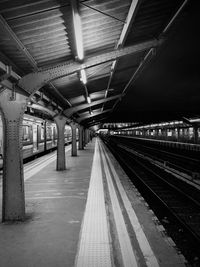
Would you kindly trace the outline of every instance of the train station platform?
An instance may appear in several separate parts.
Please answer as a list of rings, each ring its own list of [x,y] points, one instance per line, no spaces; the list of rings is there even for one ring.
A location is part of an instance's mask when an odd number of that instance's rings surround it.
[[[122,266],[126,267],[145,266],[151,267],[162,266],[166,267],[185,266],[184,257],[178,253],[172,240],[165,235],[164,227],[156,223],[155,216],[119,165],[100,140],[95,138],[83,150],[79,150],[77,157],[71,157],[68,146],[66,150],[67,171],[56,172],[56,156],[55,152],[25,165],[25,177],[26,211],[27,217],[24,222],[0,224],[0,267],[56,267],[71,266],[93,267]]]

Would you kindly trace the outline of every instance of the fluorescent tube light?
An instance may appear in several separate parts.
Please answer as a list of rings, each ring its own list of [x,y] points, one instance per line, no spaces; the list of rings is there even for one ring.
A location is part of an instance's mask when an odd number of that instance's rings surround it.
[[[88,83],[87,82],[87,79],[85,70],[83,69],[81,69],[80,74],[81,74],[81,78],[80,79],[83,83],[84,84]]]
[[[91,102],[91,100],[89,96],[87,96],[87,101],[89,105]]]
[[[79,60],[83,60],[84,56],[83,50],[83,46],[82,31],[81,20],[79,14],[73,11],[73,21],[74,25],[75,37],[76,43],[77,55],[79,59]]]

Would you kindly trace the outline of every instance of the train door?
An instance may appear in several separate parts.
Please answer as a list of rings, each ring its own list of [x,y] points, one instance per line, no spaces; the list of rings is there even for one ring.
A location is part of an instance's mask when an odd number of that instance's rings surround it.
[[[37,150],[39,150],[39,145],[41,134],[41,129],[40,125],[37,125]]]
[[[57,128],[53,127],[53,144],[56,145],[56,129]]]
[[[37,127],[36,123],[33,123],[32,127],[33,135],[33,152],[37,151],[38,149],[38,138],[37,131]]]
[[[1,114],[0,115],[0,160],[2,158],[3,152],[3,126]]]

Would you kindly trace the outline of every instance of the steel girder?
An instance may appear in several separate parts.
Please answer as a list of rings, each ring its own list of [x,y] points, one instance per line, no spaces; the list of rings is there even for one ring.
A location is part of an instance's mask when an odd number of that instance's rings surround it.
[[[111,101],[117,98],[119,98],[123,95],[119,94],[108,98],[104,98],[93,102],[89,104],[88,103],[79,105],[71,108],[67,109],[63,112],[65,116],[69,117],[73,115],[75,113],[81,110],[83,110],[87,108],[101,104],[106,102]]]
[[[96,114],[89,115],[91,114],[85,115],[77,119],[78,123],[82,122],[84,120],[95,117],[96,116],[106,113],[111,111],[113,109],[108,109],[106,110],[101,112],[101,111],[94,113]]]
[[[33,104],[29,106],[28,104],[29,107],[34,109],[39,110],[48,114],[52,117],[56,116],[57,114],[57,113],[41,105],[33,103]]]
[[[31,95],[33,94],[46,84],[58,78],[66,76],[81,70],[83,68],[89,68],[106,62],[111,61],[124,56],[143,51],[159,45],[163,42],[163,39],[158,40],[154,39],[138,44],[134,45],[124,48],[112,51],[113,52],[107,52],[97,56],[86,58],[83,64],[76,62],[72,61],[61,64],[50,68],[42,69],[32,73],[26,75],[20,80],[18,84],[22,88]]]

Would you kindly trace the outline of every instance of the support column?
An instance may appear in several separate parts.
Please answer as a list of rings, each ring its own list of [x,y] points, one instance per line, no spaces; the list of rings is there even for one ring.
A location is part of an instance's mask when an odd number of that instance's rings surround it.
[[[79,124],[79,150],[83,150],[84,149],[83,140],[83,126],[80,126]]]
[[[57,146],[57,168],[56,166],[57,171],[61,171],[66,169],[65,154],[65,138],[64,133],[65,125],[67,121],[67,118],[61,115],[56,115],[58,116],[54,117],[54,120],[57,126],[58,137]]]
[[[72,143],[71,156],[77,156],[77,148],[76,135],[76,131],[77,127],[76,123],[72,123],[70,124],[72,131]]]
[[[3,178],[3,194],[2,217],[2,221],[17,221],[25,219],[25,208],[24,185],[23,158],[22,151],[22,124],[23,116],[26,105],[27,97],[17,94],[12,96],[12,91],[4,90],[0,95],[0,107],[2,112],[2,116],[4,135],[4,143]]]

